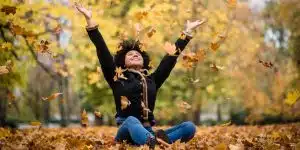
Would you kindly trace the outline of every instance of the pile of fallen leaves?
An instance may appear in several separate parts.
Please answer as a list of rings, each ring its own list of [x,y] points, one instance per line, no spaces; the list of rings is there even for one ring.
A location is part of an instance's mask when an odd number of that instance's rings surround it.
[[[265,149],[269,150],[284,149],[288,149],[295,150],[300,149],[300,123],[293,124],[260,126],[225,126],[228,124],[212,127],[198,127],[195,137],[187,143],[181,143],[178,141],[168,146],[164,145],[156,146],[156,149],[204,149],[232,150],[255,149]],[[29,129],[17,130],[13,131],[8,129],[0,128],[0,149],[77,149],[82,149],[86,150],[99,149],[148,149],[148,146],[132,146],[125,143],[118,143],[114,142],[114,137],[117,131],[117,127],[111,127],[104,126],[100,127],[74,128],[48,128],[36,127]]]

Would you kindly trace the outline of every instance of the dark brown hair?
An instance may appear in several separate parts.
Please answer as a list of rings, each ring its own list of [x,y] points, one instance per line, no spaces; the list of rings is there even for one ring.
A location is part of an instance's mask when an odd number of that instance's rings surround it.
[[[121,68],[125,69],[125,57],[127,53],[128,52],[132,50],[136,50],[137,51],[142,55],[144,64],[143,67],[143,69],[147,69],[147,70],[151,69],[149,65],[150,60],[149,56],[146,52],[141,49],[142,45],[142,43],[140,41],[132,39],[126,39],[128,40],[123,40],[118,46],[119,49],[114,57],[114,61],[115,61],[117,67],[121,67]]]

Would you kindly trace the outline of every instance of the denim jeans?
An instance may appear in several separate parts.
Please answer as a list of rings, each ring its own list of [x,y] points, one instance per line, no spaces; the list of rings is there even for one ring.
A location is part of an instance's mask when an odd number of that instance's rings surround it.
[[[138,145],[145,145],[149,137],[154,137],[154,133],[152,129],[152,127],[144,127],[140,121],[136,118],[132,116],[130,116],[126,118],[117,118],[117,122],[122,122],[122,123],[119,128],[117,134],[115,138],[115,141],[121,142],[125,140],[127,141],[127,143]],[[168,144],[170,144],[174,142],[179,139],[181,139],[181,142],[186,142],[193,138],[196,131],[196,127],[195,126],[192,122],[188,121],[172,127],[166,130],[165,131],[165,132],[169,138],[171,143]]]

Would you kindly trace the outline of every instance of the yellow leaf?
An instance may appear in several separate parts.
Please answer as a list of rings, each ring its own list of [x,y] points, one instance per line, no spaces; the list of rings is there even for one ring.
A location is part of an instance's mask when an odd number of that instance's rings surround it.
[[[50,101],[56,99],[58,96],[64,94],[62,93],[55,93],[50,96],[48,97],[42,97],[42,99],[46,101],[46,100]]]
[[[121,109],[123,110],[127,108],[131,103],[126,96],[121,96]]]
[[[84,109],[81,115],[81,124],[83,127],[87,127],[88,125],[88,117],[86,112],[85,109]]]
[[[34,126],[41,126],[41,123],[37,121],[33,121],[29,123],[31,124],[29,125]]]
[[[12,49],[12,44],[8,42],[4,42],[6,43],[2,43],[0,47],[1,50],[8,50]]]
[[[227,145],[225,143],[221,143],[217,145],[214,147],[214,150],[227,150]]]
[[[172,44],[168,42],[166,42],[164,46],[165,51],[170,55],[174,55],[176,52],[176,48],[175,44]]]
[[[287,97],[285,100],[285,103],[291,106],[295,104],[300,98],[300,94],[299,90],[295,89],[297,90],[295,90],[288,92]]]
[[[231,121],[228,122],[220,125],[223,126],[227,126],[231,125]]]

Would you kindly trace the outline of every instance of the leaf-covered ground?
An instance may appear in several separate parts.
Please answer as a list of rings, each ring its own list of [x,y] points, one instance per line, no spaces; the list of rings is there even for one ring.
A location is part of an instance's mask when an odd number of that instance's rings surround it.
[[[294,124],[259,126],[226,126],[204,127],[198,127],[195,137],[189,142],[185,144],[184,143],[176,142],[168,147],[161,145],[156,147],[156,149],[216,149],[223,150],[228,149],[232,150],[249,149],[261,149],[274,150],[278,149],[285,150],[300,150],[300,123],[296,123]],[[113,139],[117,129],[116,127],[108,127],[105,126],[101,127],[75,128],[35,128],[12,131],[0,127],[0,148],[5,150],[14,149],[61,149],[122,149],[149,149],[145,146],[138,147],[130,146],[125,143],[119,144],[114,142]]]

